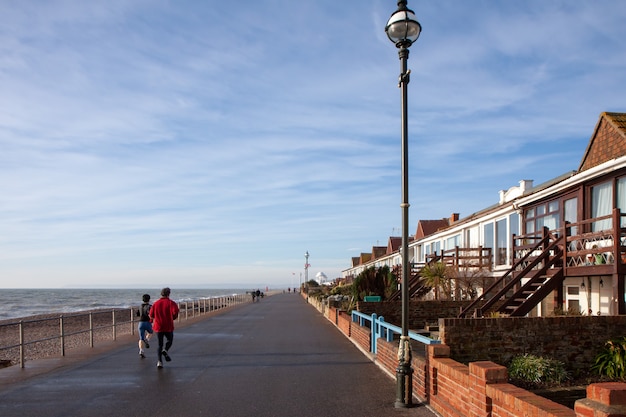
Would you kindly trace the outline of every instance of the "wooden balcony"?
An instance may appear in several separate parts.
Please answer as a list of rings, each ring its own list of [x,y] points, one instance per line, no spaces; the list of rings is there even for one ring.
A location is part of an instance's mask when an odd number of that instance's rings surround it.
[[[626,222],[626,217],[617,209],[610,215],[585,220],[575,223],[564,223],[560,229],[550,231],[557,237],[565,237],[564,241],[559,244],[559,248],[562,253],[563,261],[555,266],[563,268],[564,277],[577,277],[595,275],[614,275],[626,273],[626,228],[622,227]],[[525,257],[529,263],[541,253],[541,249],[534,248],[534,242],[541,240],[545,233],[543,230],[540,234],[533,234],[517,236],[513,235],[513,257],[512,264]],[[526,265],[523,263],[516,269],[521,270]],[[529,250],[535,252],[529,254]]]

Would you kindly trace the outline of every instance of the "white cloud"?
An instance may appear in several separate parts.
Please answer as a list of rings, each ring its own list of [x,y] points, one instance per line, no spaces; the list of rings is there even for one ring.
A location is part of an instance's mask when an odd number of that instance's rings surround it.
[[[301,271],[305,249],[315,270],[333,278],[350,265],[350,258],[386,242],[400,222],[400,92],[397,88],[399,64],[396,48],[385,38],[384,25],[396,6],[380,1],[362,5],[326,0],[312,3],[244,2],[236,10],[224,2],[190,2],[183,8],[168,2],[145,1],[93,3],[69,0],[38,3],[23,2],[0,5],[0,149],[0,286],[88,284],[156,284],[174,276],[188,283],[201,282],[289,283],[293,272]],[[411,231],[419,219],[447,217],[452,211],[467,214],[497,202],[497,192],[531,176],[539,183],[576,167],[601,111],[626,111],[618,86],[625,82],[624,20],[626,9],[618,0],[593,3],[538,2],[409,2],[423,25],[423,34],[411,49],[409,99]]]

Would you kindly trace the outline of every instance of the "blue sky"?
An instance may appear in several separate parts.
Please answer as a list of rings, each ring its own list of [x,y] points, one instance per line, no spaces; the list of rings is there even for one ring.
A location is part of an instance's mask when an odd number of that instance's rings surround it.
[[[281,287],[297,285],[309,250],[309,278],[322,271],[331,279],[350,266],[350,259],[398,234],[401,225],[399,60],[395,46],[385,37],[384,25],[396,6],[395,0],[237,1],[25,1],[0,3],[0,287],[142,287],[146,286]],[[424,28],[409,57],[410,231],[415,231],[418,220],[444,218],[457,211],[463,217],[498,202],[498,192],[531,178],[537,185],[577,167],[601,111],[625,111],[624,90],[626,74],[626,1],[454,1],[408,1]]]

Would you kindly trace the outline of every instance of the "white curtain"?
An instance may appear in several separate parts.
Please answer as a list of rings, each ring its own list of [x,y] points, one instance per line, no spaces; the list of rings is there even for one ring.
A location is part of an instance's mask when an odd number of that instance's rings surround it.
[[[626,214],[626,178],[620,178],[617,182],[617,208],[619,208],[622,214]],[[622,217],[621,227],[626,227],[626,218]]]
[[[592,208],[591,217],[595,218],[611,214],[612,206],[613,208],[612,193],[612,182],[608,182],[592,187]],[[592,231],[598,231],[611,229],[611,218],[592,223]]]

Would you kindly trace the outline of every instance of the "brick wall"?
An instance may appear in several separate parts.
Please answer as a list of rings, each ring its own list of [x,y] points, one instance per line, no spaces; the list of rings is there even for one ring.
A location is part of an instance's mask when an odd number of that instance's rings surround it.
[[[439,320],[439,336],[442,342],[451,348],[451,357],[460,362],[467,363],[474,361],[489,360],[506,366],[514,356],[528,353],[557,359],[565,363],[567,369],[576,375],[587,372],[606,341],[612,338],[622,336],[626,327],[626,316],[562,316],[564,317],[512,318],[444,319]]]
[[[371,343],[370,345],[371,330],[367,327],[360,326],[358,323],[351,323],[351,335],[352,340],[356,343],[363,349],[366,351],[370,351]]]
[[[398,341],[393,342],[389,342],[381,338],[377,342],[377,352],[375,360],[378,365],[382,367],[391,374],[395,376],[398,363],[397,355],[398,351]],[[419,398],[427,399],[428,395],[427,385],[428,383],[426,361],[424,357],[413,355],[411,365],[413,372],[412,384],[413,394]]]
[[[427,357],[413,355],[412,364],[413,373],[412,384],[413,394],[419,398],[444,417],[506,417],[529,416],[556,417],[626,417],[626,383],[610,383],[592,384],[587,389],[587,398],[576,402],[574,411],[566,407],[507,383],[508,377],[506,368],[491,361],[477,361],[466,364],[458,362],[450,357],[451,347],[444,344],[427,346]],[[351,322],[350,316],[346,312],[337,311],[335,320],[338,328],[366,351],[370,350],[370,329]],[[378,339],[378,351],[374,358],[379,365],[393,375],[397,366],[398,341],[388,342],[383,339]],[[475,319],[474,321],[494,320],[492,319]],[[570,319],[582,319],[585,317],[570,317]],[[583,321],[578,324],[590,324]],[[560,321],[552,324],[562,324]],[[568,323],[573,330],[572,324]]]
[[[344,311],[339,311],[337,321],[337,323],[336,323],[338,327],[347,337],[351,337],[351,316],[347,313]]]
[[[449,348],[444,345],[433,346],[429,348],[428,368],[428,372],[430,376],[429,388],[429,405],[443,416],[470,416],[470,406],[472,405],[470,396],[469,375],[469,367],[459,363],[449,358]]]
[[[590,385],[587,389],[587,398],[577,401],[575,405],[576,415],[582,417],[607,417],[626,416],[626,384],[620,383],[599,383]]]
[[[327,307],[327,309],[326,314],[328,319],[335,324],[337,324],[338,313],[338,309],[335,307]]]

